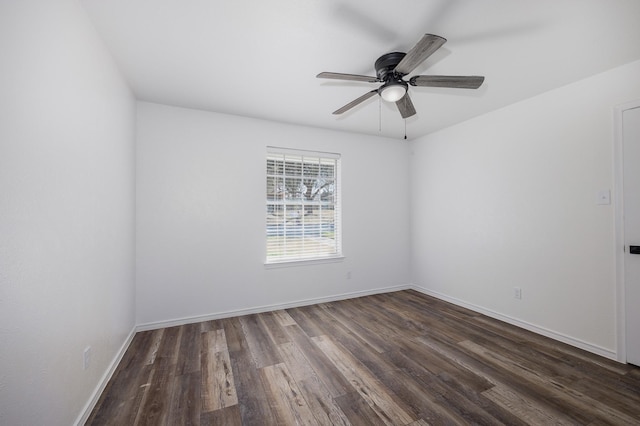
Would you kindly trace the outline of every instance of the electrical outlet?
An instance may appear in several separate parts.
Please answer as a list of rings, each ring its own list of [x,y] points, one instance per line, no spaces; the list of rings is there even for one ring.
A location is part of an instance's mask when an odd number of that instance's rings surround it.
[[[610,190],[602,190],[597,193],[596,204],[599,205],[610,205],[611,203],[611,195]]]
[[[87,370],[89,368],[91,359],[91,354],[92,350],[90,345],[84,349],[83,356],[83,370]]]
[[[522,299],[522,292],[521,288],[517,287],[515,287],[514,290],[514,298],[517,299]]]

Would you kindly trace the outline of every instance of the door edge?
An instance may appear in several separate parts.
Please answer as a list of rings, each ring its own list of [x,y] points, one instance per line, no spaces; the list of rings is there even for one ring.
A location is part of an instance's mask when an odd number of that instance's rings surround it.
[[[640,108],[640,99],[615,106],[613,110],[614,136],[613,156],[614,186],[614,211],[615,233],[615,271],[616,313],[616,357],[619,362],[623,363],[627,363],[626,344],[626,320],[625,297],[624,262],[625,253],[624,248],[624,210],[623,187],[623,115],[624,111],[637,108]]]

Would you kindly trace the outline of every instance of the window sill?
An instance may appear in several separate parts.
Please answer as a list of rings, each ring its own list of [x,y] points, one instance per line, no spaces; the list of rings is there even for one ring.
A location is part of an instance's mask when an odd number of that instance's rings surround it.
[[[340,256],[336,256],[321,258],[306,259],[281,261],[265,263],[264,265],[265,269],[287,268],[290,267],[304,266],[321,264],[342,262],[346,258],[341,255]]]

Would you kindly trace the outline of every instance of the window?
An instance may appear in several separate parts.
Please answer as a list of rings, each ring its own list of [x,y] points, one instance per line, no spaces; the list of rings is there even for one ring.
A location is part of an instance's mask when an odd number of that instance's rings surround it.
[[[266,263],[341,257],[340,200],[339,192],[340,160],[339,154],[268,148],[266,163]]]

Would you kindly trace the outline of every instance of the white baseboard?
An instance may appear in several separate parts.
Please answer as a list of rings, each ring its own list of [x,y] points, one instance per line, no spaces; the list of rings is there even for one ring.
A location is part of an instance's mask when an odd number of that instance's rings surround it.
[[[99,382],[97,386],[78,417],[73,425],[80,426],[85,424],[103,392],[131,343],[136,333],[136,328],[134,326],[105,372]]]
[[[300,300],[281,304],[266,305],[244,309],[220,312],[198,316],[194,316],[162,321],[152,322],[141,324],[136,327],[136,331],[145,331],[206,321],[252,314],[292,308],[310,305],[354,298],[409,289],[414,287],[408,285],[400,285],[369,290],[345,293],[324,297]]]
[[[616,361],[619,361],[616,351],[601,347],[543,327],[506,315],[494,311],[438,292],[415,285],[411,285],[410,288],[422,293],[442,300],[471,310],[533,332],[590,352]]]

